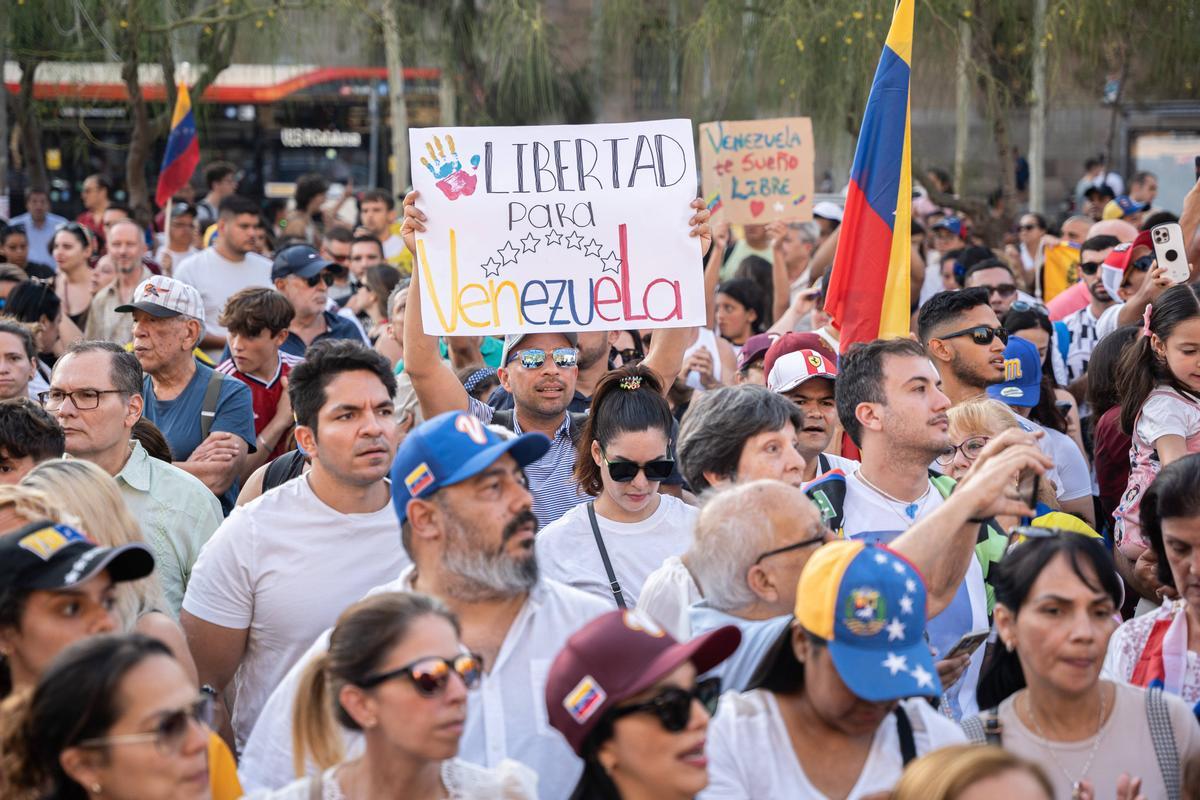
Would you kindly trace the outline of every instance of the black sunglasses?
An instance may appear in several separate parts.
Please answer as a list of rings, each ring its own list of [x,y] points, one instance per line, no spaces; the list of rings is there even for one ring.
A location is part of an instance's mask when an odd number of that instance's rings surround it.
[[[623,365],[626,366],[639,363],[644,357],[643,352],[637,348],[616,349],[618,348],[610,348],[610,360],[620,357]]]
[[[615,708],[610,717],[614,720],[636,713],[653,713],[667,732],[678,732],[684,730],[690,722],[693,699],[699,700],[710,716],[715,712],[721,689],[721,678],[715,677],[700,682],[691,690],[673,687],[668,688],[644,703]]]
[[[125,744],[154,743],[162,755],[169,756],[178,754],[187,736],[193,721],[206,728],[211,728],[213,717],[213,700],[211,696],[205,695],[194,703],[185,708],[172,711],[161,716],[153,731],[142,733],[121,734],[87,739],[79,742],[79,746],[87,748]]]
[[[1154,255],[1146,255],[1134,260],[1130,266],[1136,270],[1144,272],[1149,271],[1154,261]]]
[[[970,335],[976,345],[990,345],[995,338],[999,338],[1002,343],[1007,344],[1009,335],[1003,327],[989,327],[983,325],[957,331],[944,335],[933,337],[944,340]]]
[[[766,558],[794,550],[800,549],[814,545],[819,545],[825,542],[829,533],[828,529],[824,529],[820,535],[765,552],[758,556],[753,563],[757,565]]]
[[[610,476],[615,482],[624,483],[634,480],[640,471],[644,471],[648,481],[655,482],[660,482],[668,478],[674,470],[675,461],[670,458],[656,459],[642,464],[629,460],[609,461],[606,455],[603,459],[608,468]]]
[[[1079,266],[1082,274],[1089,276],[1089,277],[1095,275],[1103,265],[1103,262],[1080,262]]]
[[[1039,226],[1031,224],[1023,224],[1018,226],[1019,231],[1029,231],[1033,230],[1038,229]]]
[[[371,689],[386,681],[401,677],[405,677],[409,679],[419,694],[427,698],[436,696],[445,690],[452,673],[457,673],[469,690],[478,685],[483,671],[483,662],[480,656],[470,653],[465,653],[452,660],[439,657],[426,657],[398,669],[372,676],[356,683],[362,689]]]

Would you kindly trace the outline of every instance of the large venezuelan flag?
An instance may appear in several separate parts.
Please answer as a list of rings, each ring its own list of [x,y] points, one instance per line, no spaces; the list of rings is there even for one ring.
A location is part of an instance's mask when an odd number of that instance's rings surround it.
[[[910,77],[914,0],[898,0],[890,29],[869,96],[855,154],[841,231],[825,305],[840,333],[840,348],[843,353],[851,344],[882,337],[907,336],[910,328],[911,196],[910,133]]]
[[[181,189],[191,178],[199,162],[199,153],[198,138],[187,85],[181,81],[178,87],[178,93],[164,159],[158,178],[155,200],[159,207],[164,207],[173,195]]]

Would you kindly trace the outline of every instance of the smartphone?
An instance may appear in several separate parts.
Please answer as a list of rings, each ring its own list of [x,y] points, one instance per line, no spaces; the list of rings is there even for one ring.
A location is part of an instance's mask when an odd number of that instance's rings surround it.
[[[1026,503],[1030,509],[1037,509],[1037,501],[1040,485],[1040,476],[1035,472],[1029,471],[1021,475],[1018,486],[1018,499]]]
[[[1200,156],[1195,156],[1195,169],[1196,177],[1197,181],[1200,181]]]
[[[940,660],[947,660],[963,655],[970,655],[980,646],[987,641],[990,634],[990,629],[980,629],[982,630],[973,631],[962,636],[945,654],[940,656]]]
[[[1185,283],[1191,277],[1181,229],[1179,223],[1165,223],[1151,228],[1151,238],[1158,266],[1166,269],[1165,276],[1174,284]]]

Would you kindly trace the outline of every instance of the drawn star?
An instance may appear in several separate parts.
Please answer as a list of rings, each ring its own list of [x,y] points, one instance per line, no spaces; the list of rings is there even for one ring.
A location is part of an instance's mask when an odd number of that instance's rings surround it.
[[[615,274],[619,274],[620,258],[611,250],[607,257],[601,259],[604,265],[602,271],[607,272],[611,272]]]
[[[782,202],[776,201],[773,207],[776,212],[782,212],[786,209]]]
[[[601,257],[601,245],[593,239],[583,248],[586,256],[592,256]]]
[[[511,242],[506,242],[506,245],[498,250],[498,254],[502,257],[502,265],[507,265],[511,263],[517,263],[517,257],[520,252]]]
[[[880,552],[875,554],[875,562],[880,565],[886,564],[887,560],[887,557],[884,553]]]
[[[539,238],[530,233],[527,236],[520,240],[522,245],[522,253],[532,253],[536,252],[536,247],[540,242]]]
[[[503,265],[494,258],[496,257],[491,257],[481,266],[486,277],[498,277],[500,268]]]
[[[917,681],[919,689],[926,686],[933,687],[933,675],[920,665],[918,665],[910,671],[910,673]]]
[[[560,245],[561,247],[563,237],[561,233],[557,231],[553,231],[545,236],[545,240],[548,245]]]
[[[889,642],[898,639],[903,639],[905,634],[905,624],[901,622],[898,618],[894,618],[886,627]]]
[[[906,614],[910,614],[913,613],[913,599],[908,595],[904,595],[900,600],[901,611]]]
[[[895,676],[898,672],[903,671],[907,672],[907,658],[904,656],[899,656],[893,653],[889,652],[886,659],[882,663],[883,667],[889,669],[892,676]]]
[[[904,565],[898,560],[892,562],[892,566],[897,574],[904,574]]]
[[[907,579],[905,583],[906,591],[912,593],[916,591],[917,587],[916,583],[912,578]]]
[[[568,249],[582,249],[582,237],[577,232],[573,232],[566,237],[567,245],[566,245]]]

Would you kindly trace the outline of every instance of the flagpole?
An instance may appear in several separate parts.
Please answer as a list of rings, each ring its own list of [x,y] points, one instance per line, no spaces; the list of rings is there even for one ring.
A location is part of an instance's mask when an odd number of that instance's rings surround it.
[[[169,255],[170,251],[170,231],[174,202],[173,197],[167,201],[164,218],[164,228],[165,246]],[[164,268],[165,273],[169,276],[173,272],[174,264],[172,263],[169,268]]]

